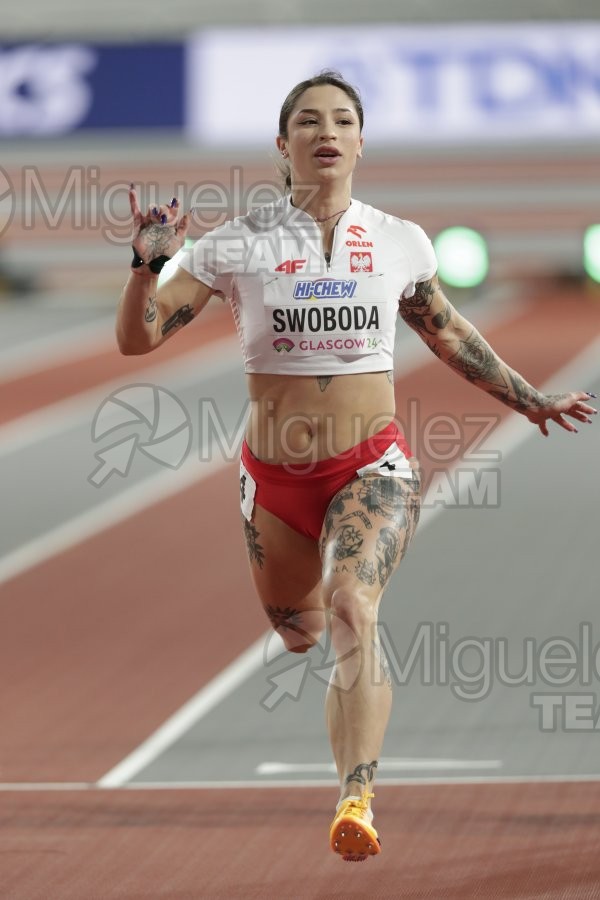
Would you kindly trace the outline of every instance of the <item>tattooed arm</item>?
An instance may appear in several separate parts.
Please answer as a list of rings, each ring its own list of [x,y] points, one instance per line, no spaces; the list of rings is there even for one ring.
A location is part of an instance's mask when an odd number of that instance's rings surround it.
[[[544,435],[548,435],[547,420],[552,419],[569,431],[577,431],[573,424],[564,419],[563,414],[567,414],[580,421],[590,421],[588,416],[596,411],[586,403],[588,394],[577,392],[553,395],[544,395],[527,383],[521,375],[500,359],[471,323],[460,314],[445,297],[436,276],[429,280],[417,283],[414,296],[400,299],[399,310],[402,317],[418,334],[436,356],[463,377],[537,424]]]
[[[144,264],[132,269],[121,296],[117,314],[116,332],[118,347],[124,355],[144,354],[153,350],[190,321],[207,303],[212,293],[212,289],[181,269],[158,290],[158,275],[151,270],[149,263],[161,257],[172,258],[183,244],[188,226],[187,215],[178,220],[178,204],[176,198],[167,206],[149,209],[145,217],[140,210],[133,184],[129,193],[133,223],[132,246]]]
[[[116,333],[119,350],[126,355],[140,355],[152,351],[193,319],[207,303],[213,292],[211,287],[199,281],[186,271],[180,268],[165,284],[158,288],[158,276],[147,273],[130,275],[121,295],[117,314]]]

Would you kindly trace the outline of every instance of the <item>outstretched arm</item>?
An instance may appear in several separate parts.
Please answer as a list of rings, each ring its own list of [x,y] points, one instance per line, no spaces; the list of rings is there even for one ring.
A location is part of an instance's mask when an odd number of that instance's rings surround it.
[[[548,436],[547,420],[552,419],[568,431],[577,432],[576,426],[563,417],[568,415],[579,421],[588,422],[596,410],[587,403],[590,394],[581,392],[547,395],[541,393],[525,381],[523,377],[499,358],[473,325],[460,314],[447,299],[440,287],[437,276],[427,281],[417,283],[414,296],[400,299],[399,311],[405,322],[417,332],[434,354],[463,377],[537,424],[544,435]]]

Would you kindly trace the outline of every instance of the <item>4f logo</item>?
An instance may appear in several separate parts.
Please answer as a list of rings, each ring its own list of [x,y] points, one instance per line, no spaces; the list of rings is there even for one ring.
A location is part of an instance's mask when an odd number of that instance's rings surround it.
[[[280,264],[275,269],[276,272],[283,272],[287,274],[294,274],[300,271],[304,268],[307,259],[289,259]]]

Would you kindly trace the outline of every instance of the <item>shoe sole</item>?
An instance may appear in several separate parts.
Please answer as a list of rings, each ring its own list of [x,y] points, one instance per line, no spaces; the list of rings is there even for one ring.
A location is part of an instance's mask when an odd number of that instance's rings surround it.
[[[345,861],[364,861],[370,856],[378,855],[381,851],[381,842],[374,828],[363,821],[352,817],[347,817],[335,822],[330,834],[331,849],[336,853],[342,856]]]

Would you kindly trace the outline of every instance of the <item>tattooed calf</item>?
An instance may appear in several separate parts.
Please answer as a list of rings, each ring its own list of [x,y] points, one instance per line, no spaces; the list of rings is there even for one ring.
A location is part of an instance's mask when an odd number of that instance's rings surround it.
[[[386,683],[391,689],[392,685],[391,671],[387,657],[378,638],[372,640],[372,644],[375,658],[379,663],[381,673],[384,677]]]

